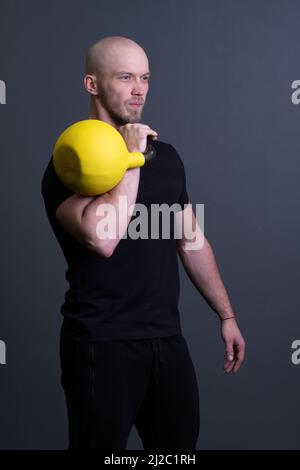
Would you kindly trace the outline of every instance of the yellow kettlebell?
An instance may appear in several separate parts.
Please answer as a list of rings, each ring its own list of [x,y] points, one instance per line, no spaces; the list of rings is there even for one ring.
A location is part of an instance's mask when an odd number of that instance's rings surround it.
[[[141,167],[155,156],[156,152],[153,146],[149,144],[145,152],[128,152],[126,144],[122,136],[114,127],[103,121],[94,119],[87,119],[75,123],[70,126],[60,135],[55,144],[53,152],[53,161],[55,170],[59,178],[66,187],[81,195],[90,196],[102,194],[110,190],[120,182],[128,168]]]

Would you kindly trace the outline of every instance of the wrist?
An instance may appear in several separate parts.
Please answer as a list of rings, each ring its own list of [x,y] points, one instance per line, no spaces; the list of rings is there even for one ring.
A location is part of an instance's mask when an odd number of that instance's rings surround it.
[[[223,322],[227,320],[231,320],[234,319],[234,320],[236,319],[235,315],[231,315],[233,316],[223,317],[225,318],[220,318],[220,321]]]

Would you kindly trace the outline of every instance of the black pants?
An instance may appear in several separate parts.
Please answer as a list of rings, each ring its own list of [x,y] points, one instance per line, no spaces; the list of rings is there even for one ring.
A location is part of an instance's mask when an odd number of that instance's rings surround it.
[[[185,338],[180,334],[163,338],[132,340],[114,340],[86,343],[73,341],[61,335],[60,352],[62,373],[61,382],[65,392],[68,411],[69,433],[69,449],[112,450],[126,449],[127,439],[134,424],[143,442],[144,450],[195,450],[199,429],[199,401],[197,380]]]

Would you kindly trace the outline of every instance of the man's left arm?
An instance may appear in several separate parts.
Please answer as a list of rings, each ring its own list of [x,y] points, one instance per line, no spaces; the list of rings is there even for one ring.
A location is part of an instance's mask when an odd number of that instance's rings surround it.
[[[224,368],[227,373],[238,371],[244,359],[245,346],[245,342],[240,331],[225,288],[220,275],[212,248],[199,227],[190,202],[184,210],[177,212],[175,216],[176,224],[176,231],[179,230],[180,236],[177,240],[177,251],[185,270],[192,282],[211,307],[219,316],[221,323],[221,334],[226,346],[226,352]]]

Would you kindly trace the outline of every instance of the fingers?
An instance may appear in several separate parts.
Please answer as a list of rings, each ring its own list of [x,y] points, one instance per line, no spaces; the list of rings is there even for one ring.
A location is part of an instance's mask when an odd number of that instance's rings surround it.
[[[149,135],[153,136],[154,139],[157,139],[158,135],[159,134],[155,131],[151,129],[148,129],[150,130],[146,133]]]
[[[228,341],[226,345],[226,349],[227,359],[230,361],[232,361],[234,357],[233,348],[233,343]]]
[[[235,364],[233,368],[233,373],[237,373],[241,365],[241,361],[237,360],[236,362],[235,360]]]
[[[155,139],[157,139],[158,135],[158,133],[147,125],[146,125],[141,124],[137,125],[145,129],[146,131],[146,135],[154,136],[152,137]]]
[[[124,125],[124,127],[127,126],[127,127],[146,128],[150,129],[150,126],[145,124],[139,123],[128,123]]]
[[[130,129],[132,131],[139,131],[143,130],[144,132],[144,133],[155,136],[158,136],[158,133],[154,130],[148,125],[139,123],[128,123],[118,128],[120,129],[117,130],[125,131]]]
[[[153,140],[157,140],[159,134],[155,130],[151,129],[149,125],[138,123],[128,123],[120,127],[119,126],[119,131],[124,139],[128,149],[131,152],[144,152],[146,148],[147,144],[147,136],[149,135]]]
[[[229,345],[231,344],[227,345],[225,358],[224,369],[226,373],[237,373],[241,365],[244,360],[245,352],[245,345],[243,342],[239,342],[239,343],[233,346]]]
[[[237,345],[237,359],[235,365],[233,369],[233,373],[236,373],[239,369],[241,365],[244,360],[245,352],[245,344],[243,343],[241,343]]]
[[[225,357],[224,370],[228,373],[230,373],[232,370],[234,366],[234,362],[233,343],[228,341],[226,343],[226,352]]]
[[[231,373],[235,365],[235,361],[226,361],[224,365],[224,369],[226,373]]]
[[[239,370],[241,365],[244,360],[245,350],[245,342],[236,324],[235,323],[231,324],[226,324],[222,323],[222,335],[225,342],[226,348],[225,360],[224,365],[224,371],[227,373],[235,373]]]

